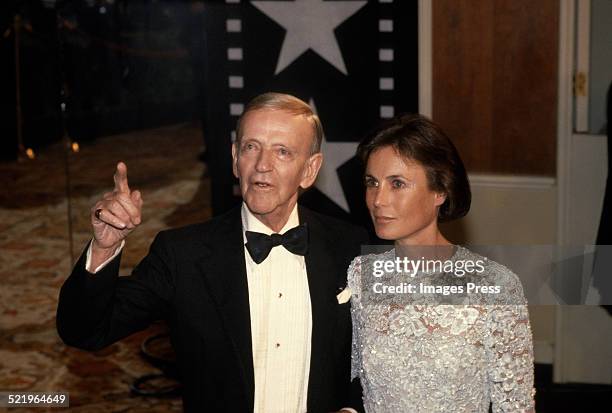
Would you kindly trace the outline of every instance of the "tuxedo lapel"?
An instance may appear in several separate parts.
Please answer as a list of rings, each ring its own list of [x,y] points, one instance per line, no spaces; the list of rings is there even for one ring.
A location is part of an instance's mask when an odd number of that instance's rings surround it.
[[[236,208],[225,215],[224,220],[219,227],[219,229],[209,241],[209,252],[199,263],[207,288],[210,293],[241,363],[243,380],[245,387],[246,393],[250,398],[251,406],[253,406],[254,394],[254,380],[248,284],[247,280],[242,227],[240,208]]]
[[[300,222],[307,222],[309,230],[309,240],[308,251],[305,258],[311,303],[312,321],[311,355],[308,391],[308,403],[309,411],[315,406],[319,406],[324,398],[323,392],[326,387],[325,384],[333,372],[325,371],[325,366],[330,366],[325,360],[330,357],[329,344],[333,338],[335,299],[335,277],[333,272],[335,267],[325,228],[319,221],[313,218],[311,213],[307,209],[299,207]]]

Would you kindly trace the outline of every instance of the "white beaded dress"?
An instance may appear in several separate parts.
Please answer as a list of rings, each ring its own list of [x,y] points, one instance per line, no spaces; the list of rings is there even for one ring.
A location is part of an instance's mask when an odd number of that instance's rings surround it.
[[[413,294],[407,299],[373,297],[366,289],[372,286],[364,274],[371,269],[371,263],[376,260],[393,259],[396,253],[392,250],[381,254],[371,254],[358,257],[351,263],[348,272],[348,285],[351,291],[351,307],[353,327],[352,365],[351,378],[359,377],[363,390],[364,407],[368,413],[475,412],[488,412],[491,402],[493,412],[523,412],[534,408],[532,337],[525,298],[519,278],[507,268],[491,260],[486,260],[485,272],[479,284],[502,285],[500,294],[472,294],[466,304],[440,304],[440,300],[430,295]],[[463,247],[457,247],[452,260],[476,260],[484,258]],[[415,283],[425,283],[434,276],[439,282],[441,274],[419,272],[411,281]]]

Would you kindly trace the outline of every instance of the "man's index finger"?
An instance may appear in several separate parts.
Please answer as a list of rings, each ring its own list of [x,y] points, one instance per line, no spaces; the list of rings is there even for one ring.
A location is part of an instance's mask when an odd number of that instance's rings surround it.
[[[127,166],[122,162],[118,162],[116,170],[114,176],[115,190],[119,192],[127,193],[129,194],[130,192],[127,175]]]

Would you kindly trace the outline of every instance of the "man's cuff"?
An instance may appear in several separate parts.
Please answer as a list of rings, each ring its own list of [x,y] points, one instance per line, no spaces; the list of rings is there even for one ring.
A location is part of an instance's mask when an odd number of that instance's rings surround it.
[[[117,247],[112,256],[105,261],[92,271],[90,268],[91,266],[91,259],[93,239],[92,239],[89,244],[86,254],[86,261],[85,268],[89,273],[94,274],[102,269],[110,262],[119,255],[123,248],[125,244],[125,240],[122,241],[119,247]]]

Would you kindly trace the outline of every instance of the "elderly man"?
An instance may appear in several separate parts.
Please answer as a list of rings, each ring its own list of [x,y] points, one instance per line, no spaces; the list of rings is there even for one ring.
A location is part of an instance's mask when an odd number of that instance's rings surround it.
[[[127,235],[141,223],[142,196],[128,187],[126,166],[119,162],[115,176],[115,189],[92,207],[93,239],[62,287],[57,317],[58,333],[67,344],[88,350],[99,349],[146,327],[154,320],[166,319],[171,328],[171,336],[182,378],[184,410],[196,412],[328,412],[360,403],[350,388],[350,365],[351,325],[348,300],[345,291],[347,266],[367,239],[363,230],[298,206],[298,192],[314,183],[323,159],[320,148],[323,133],[319,119],[306,103],[290,95],[267,93],[250,102],[238,123],[236,143],[232,146],[233,172],[239,180],[243,201],[242,206],[204,223],[159,233],[146,256],[129,277],[118,277],[120,254]]]

